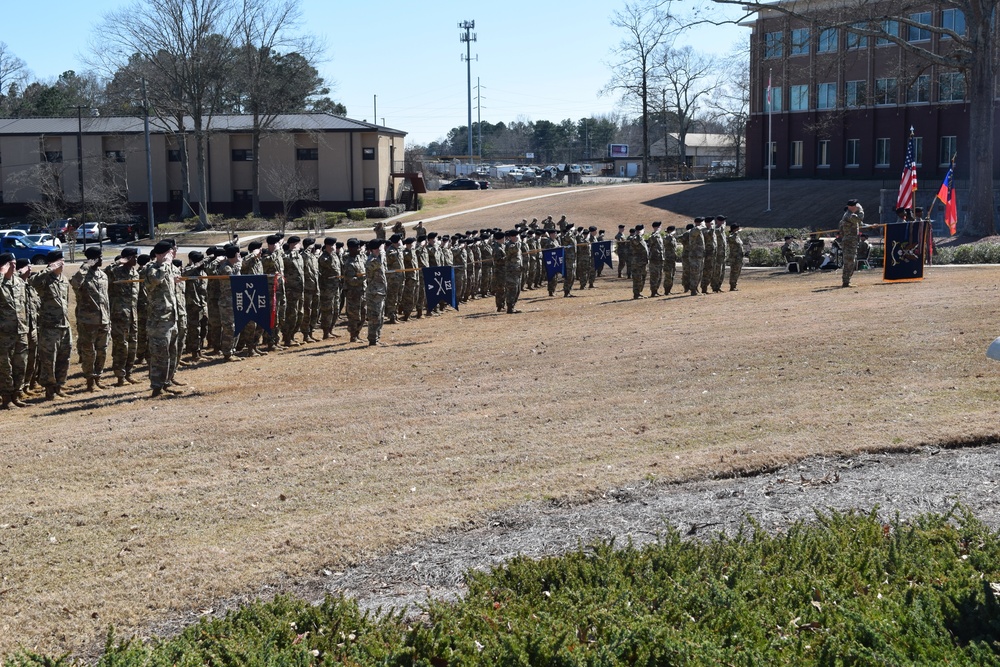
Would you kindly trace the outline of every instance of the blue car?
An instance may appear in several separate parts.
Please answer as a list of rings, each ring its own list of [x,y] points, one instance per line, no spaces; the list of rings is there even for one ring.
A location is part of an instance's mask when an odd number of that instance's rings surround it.
[[[25,242],[22,238],[15,236],[4,236],[0,238],[0,252],[9,252],[13,254],[16,259],[28,258],[32,264],[46,264],[46,255],[53,250],[60,250],[60,248],[48,245],[38,245]]]

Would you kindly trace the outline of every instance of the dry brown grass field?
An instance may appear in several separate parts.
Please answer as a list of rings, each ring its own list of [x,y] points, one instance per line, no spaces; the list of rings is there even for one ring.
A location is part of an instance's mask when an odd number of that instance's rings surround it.
[[[530,499],[581,499],[608,487],[643,479],[660,483],[753,471],[816,454],[907,448],[926,443],[996,440],[1000,367],[984,359],[985,346],[997,336],[1000,267],[933,268],[923,283],[883,284],[879,272],[861,271],[853,289],[838,289],[840,275],[790,275],[768,269],[746,271],[738,292],[632,301],[630,283],[607,270],[594,288],[572,299],[548,298],[544,290],[523,293],[520,315],[497,314],[491,300],[477,300],[452,313],[384,328],[384,348],[350,345],[344,337],[234,364],[204,364],[180,372],[188,390],[183,396],[152,400],[142,385],[86,395],[74,362],[69,398],[3,414],[4,452],[0,489],[0,656],[22,647],[49,652],[86,651],[112,624],[126,635],[226,598],[344,567]],[[589,190],[452,217],[427,225],[439,232],[498,226],[549,214],[613,230],[616,221],[674,220],[646,204],[676,186],[648,185]],[[456,208],[499,202],[506,193],[459,193]]]

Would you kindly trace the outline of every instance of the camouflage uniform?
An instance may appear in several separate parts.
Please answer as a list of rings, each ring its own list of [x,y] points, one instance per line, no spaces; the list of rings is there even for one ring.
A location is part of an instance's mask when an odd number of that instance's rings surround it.
[[[215,280],[219,285],[218,309],[220,322],[220,350],[224,359],[231,360],[236,349],[235,312],[233,306],[233,300],[231,280]],[[228,277],[239,274],[239,265],[231,263],[227,258],[217,267],[216,275]]]
[[[574,277],[576,274],[576,246],[577,240],[571,228],[564,230],[560,238],[560,242],[564,249],[564,274],[563,285],[564,297],[570,297],[574,283]]]
[[[498,239],[494,239],[491,246],[491,251],[493,263],[493,290],[497,312],[503,312],[505,304],[505,266],[506,254],[503,242]]]
[[[422,269],[430,266],[430,253],[429,248],[425,245],[416,247],[415,252],[419,270],[416,272],[417,280],[415,317],[419,319],[422,317],[426,308],[426,291]]]
[[[283,256],[283,261],[286,303],[284,320],[282,328],[282,335],[285,347],[296,344],[295,335],[299,329],[303,316],[302,310],[305,290],[303,262],[300,252],[296,250],[290,250]]]
[[[714,274],[716,251],[716,239],[714,231],[714,227],[707,225],[703,231],[704,247],[704,263],[702,277],[700,284],[702,293],[707,293],[712,277]]]
[[[269,277],[269,283],[272,287],[274,298],[274,325],[268,340],[268,349],[274,349],[280,340],[281,330],[284,320],[286,301],[284,278],[284,262],[279,249],[275,248],[262,253],[261,259],[264,273]]]
[[[580,290],[594,286],[594,280],[596,276],[590,237],[584,237],[579,240],[577,250],[577,275],[580,282]]]
[[[849,287],[854,272],[857,266],[857,251],[861,224],[864,219],[864,210],[859,203],[857,212],[845,211],[839,226],[842,237],[843,265],[842,274],[842,287]]]
[[[53,393],[59,394],[66,381],[72,346],[72,339],[68,317],[69,305],[69,283],[61,274],[57,274],[51,270],[44,270],[30,278],[30,283],[38,295],[39,300],[38,321],[39,336],[38,351],[39,381],[45,387],[50,398]]]
[[[181,357],[188,330],[188,321],[185,303],[185,293],[186,289],[184,281],[179,281],[174,284],[177,307],[177,335],[173,343],[175,347],[174,356],[177,360],[177,364],[181,364]],[[180,276],[182,270],[180,260],[175,260],[174,268],[175,270],[175,275]],[[169,380],[173,381],[173,376],[170,376]]]
[[[24,284],[26,297],[26,306],[28,322],[27,360],[25,369],[24,386],[25,390],[32,388],[37,383],[38,373],[38,341],[39,337],[38,326],[38,314],[40,306],[40,302],[37,292],[30,284],[27,279],[21,278]]]
[[[24,386],[28,357],[28,298],[24,281],[17,274],[7,278],[0,278],[0,392],[5,406],[18,400],[18,395]]]
[[[622,276],[623,268],[626,272],[626,277],[631,277],[629,266],[629,243],[624,232],[619,231],[615,236],[616,246],[616,253],[618,256],[618,265],[617,274],[620,279]]]
[[[149,350],[149,377],[151,389],[155,392],[168,386],[177,366],[176,349],[178,303],[175,288],[175,279],[178,274],[168,259],[160,264],[153,260],[143,268],[142,275],[148,298],[146,322]]]
[[[365,275],[366,279],[365,294],[367,314],[368,336],[369,345],[376,345],[380,340],[384,317],[388,287],[387,275],[382,253],[380,249],[371,253],[367,259],[365,266]]]
[[[684,231],[680,238],[682,246],[682,255],[681,259],[682,267],[682,292],[686,292],[690,291],[690,260],[692,255],[691,250],[692,243],[691,238],[693,229]]]
[[[320,300],[321,324],[324,339],[329,338],[337,321],[340,308],[340,299],[342,286],[341,273],[342,269],[340,256],[332,247],[325,246],[318,263],[318,280]]]
[[[452,256],[452,260],[450,264],[454,269],[454,292],[456,296],[456,301],[460,300],[466,286],[466,281],[465,277],[466,273],[467,254],[464,244],[458,243],[451,252]]]
[[[144,282],[140,282],[136,301],[137,325],[136,352],[135,358],[137,363],[147,359],[148,344],[147,329],[148,296]],[[142,266],[137,270],[140,280],[143,275]]]
[[[312,334],[317,326],[319,315],[318,258],[311,249],[303,251],[300,255],[302,261],[304,288],[301,328],[301,332],[306,340],[311,341],[315,340]]]
[[[206,283],[206,305],[208,326],[207,341],[207,346],[211,351],[219,352],[221,345],[221,327],[220,314],[218,308],[221,281],[208,279]],[[205,272],[207,276],[217,276],[219,268],[226,258],[221,253],[205,263]]]
[[[358,342],[363,319],[363,303],[366,292],[366,268],[363,255],[359,254],[346,256],[343,263],[344,299],[348,330],[351,342]]]
[[[669,295],[673,288],[675,277],[677,258],[677,240],[674,233],[668,233],[664,238],[664,242],[663,281],[663,291],[664,295]]]
[[[718,223],[715,229],[716,246],[714,272],[711,282],[711,286],[714,292],[721,292],[721,288],[725,275],[725,268],[728,257],[728,245],[724,225]]]
[[[546,250],[560,247],[560,245],[557,238],[553,238],[547,235],[541,239],[541,249]],[[549,297],[553,296],[558,282],[557,274],[553,274],[552,278],[547,278],[547,286]]]
[[[504,293],[506,310],[509,314],[515,312],[515,306],[519,297],[521,289],[522,265],[522,245],[517,237],[509,237],[504,246]]]
[[[651,293],[651,297],[657,297],[663,279],[663,275],[665,246],[664,239],[658,228],[650,236],[647,243],[649,256],[648,267],[648,274]]]
[[[106,271],[109,282],[108,288],[110,309],[112,352],[112,369],[120,384],[131,381],[131,376],[135,363],[138,339],[138,318],[139,273],[135,267],[120,263],[114,263]]]
[[[479,292],[481,297],[485,298],[491,294],[493,283],[493,271],[492,250],[491,239],[486,238],[479,241],[481,262],[480,267]]]
[[[404,283],[401,293],[400,313],[402,321],[407,321],[412,314],[417,304],[417,290],[419,286],[417,249],[412,242],[404,245],[401,254],[401,259],[404,271],[403,276]]]
[[[185,281],[185,307],[188,323],[188,333],[185,348],[195,361],[200,358],[203,342],[207,333],[207,280],[200,279]],[[182,273],[183,276],[191,278],[205,276],[204,263],[199,263],[187,266]]]
[[[386,273],[387,287],[385,302],[385,314],[389,323],[396,323],[405,284],[406,276],[403,272],[403,248],[394,244],[385,245],[385,264],[384,269]]]
[[[736,291],[744,260],[743,253],[743,242],[738,231],[732,231],[729,235],[728,240],[729,266],[730,264],[729,277],[729,281],[730,291]]]
[[[83,375],[88,381],[88,389],[93,389],[104,370],[111,327],[107,274],[98,267],[80,268],[70,281],[76,300],[75,312],[78,337],[78,349]]]
[[[649,250],[640,230],[637,230],[630,239],[630,245],[628,253],[630,261],[631,272],[633,284],[633,299],[637,299],[642,298],[642,291],[645,287],[647,267],[649,260]]]
[[[699,287],[702,282],[705,258],[705,236],[701,227],[694,227],[690,232],[688,240],[685,244],[685,253],[690,246],[689,265],[689,272],[688,289],[692,295],[699,295]]]

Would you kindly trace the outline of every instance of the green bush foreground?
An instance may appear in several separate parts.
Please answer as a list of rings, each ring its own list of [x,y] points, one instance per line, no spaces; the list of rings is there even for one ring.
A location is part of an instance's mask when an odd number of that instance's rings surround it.
[[[734,538],[720,536],[705,542],[682,539],[677,531],[668,531],[653,545],[640,548],[603,544],[539,561],[520,557],[491,572],[468,574],[468,594],[460,603],[430,603],[419,621],[409,621],[401,614],[364,614],[353,601],[330,597],[317,607],[288,596],[242,608],[221,619],[201,621],[173,639],[152,642],[118,641],[110,633],[101,667],[189,665],[568,665],[816,665],[1000,664],[1000,611],[994,591],[1000,581],[1000,537],[966,512],[884,523],[876,514],[825,514],[774,536],[752,523]],[[72,664],[70,659],[24,654],[6,660],[7,666]]]

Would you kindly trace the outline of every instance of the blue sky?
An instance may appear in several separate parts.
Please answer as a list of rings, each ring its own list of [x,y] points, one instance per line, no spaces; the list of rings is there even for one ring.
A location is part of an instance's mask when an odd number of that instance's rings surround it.
[[[332,97],[346,105],[349,117],[382,123],[408,132],[407,142],[426,143],[443,137],[453,127],[467,123],[465,44],[460,43],[458,22],[474,19],[478,41],[472,44],[472,79],[480,78],[483,121],[575,119],[616,110],[618,99],[598,93],[610,78],[611,51],[623,34],[609,24],[612,12],[624,6],[624,0],[495,0],[491,2],[387,0],[364,2],[353,0],[301,0],[305,30],[322,38],[326,45],[325,60],[318,65],[322,75],[334,84]],[[131,4],[124,0],[54,0],[30,2],[4,0],[4,18],[0,26],[0,39],[27,64],[37,78],[52,79],[65,70],[80,70],[103,13]],[[690,29],[680,39],[700,50],[725,54],[750,30],[728,26]],[[473,123],[476,119],[476,94],[473,90]],[[732,13],[731,7],[716,11]]]

